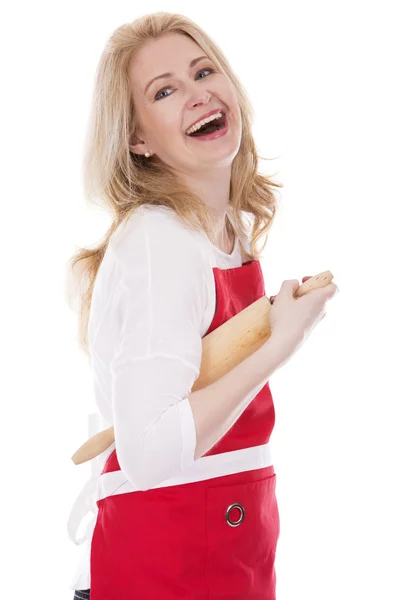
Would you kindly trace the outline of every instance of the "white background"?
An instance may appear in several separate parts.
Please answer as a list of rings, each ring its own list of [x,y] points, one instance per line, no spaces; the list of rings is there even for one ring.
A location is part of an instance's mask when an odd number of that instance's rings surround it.
[[[104,45],[115,28],[147,12],[165,9],[192,17],[220,45],[249,94],[256,113],[255,137],[262,160],[260,169],[285,185],[279,193],[280,207],[262,262],[268,296],[277,293],[282,281],[331,269],[340,291],[328,306],[328,314],[296,356],[270,379],[276,407],[276,425],[272,438],[281,524],[277,563],[277,600],[393,599],[392,566],[392,354],[391,213],[392,199],[392,23],[389,2],[330,1],[182,2],[21,2],[2,7],[1,19],[1,233],[2,431],[2,598],[72,599],[70,582],[82,552],[67,538],[66,523],[72,503],[90,473],[89,463],[76,467],[70,457],[87,438],[87,415],[95,410],[90,368],[76,341],[76,315],[66,306],[64,285],[66,263],[77,247],[94,245],[108,229],[109,219],[101,210],[86,208],[81,186],[82,149],[94,71]]]

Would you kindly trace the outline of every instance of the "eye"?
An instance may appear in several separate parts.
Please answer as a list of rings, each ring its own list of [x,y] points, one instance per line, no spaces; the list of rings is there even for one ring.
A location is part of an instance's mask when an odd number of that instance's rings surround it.
[[[205,68],[207,69],[203,69],[198,72],[197,75],[199,75],[199,73],[206,72],[206,71],[213,72],[213,69],[209,68]]]
[[[172,89],[168,87],[164,87],[166,88],[163,88],[155,95],[154,100],[156,101],[166,97],[168,95],[162,96],[159,95],[167,90]],[[209,74],[215,71],[211,68],[206,68],[199,71],[198,72],[196,76],[197,76],[201,73],[205,72],[209,72]],[[206,77],[201,77],[204,78]]]
[[[161,90],[155,95],[154,100],[156,101],[166,97],[168,96],[161,96],[160,98],[160,94],[165,91],[171,88],[164,88]]]

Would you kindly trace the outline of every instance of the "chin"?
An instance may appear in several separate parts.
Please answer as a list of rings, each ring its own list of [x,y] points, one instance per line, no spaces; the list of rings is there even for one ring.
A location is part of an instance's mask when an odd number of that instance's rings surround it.
[[[206,162],[210,165],[220,163],[231,163],[238,153],[241,142],[241,137],[237,136],[228,136],[227,139],[223,138],[212,144],[205,144],[201,143],[201,147],[196,154],[197,154],[199,160],[203,161],[204,157],[206,158]]]

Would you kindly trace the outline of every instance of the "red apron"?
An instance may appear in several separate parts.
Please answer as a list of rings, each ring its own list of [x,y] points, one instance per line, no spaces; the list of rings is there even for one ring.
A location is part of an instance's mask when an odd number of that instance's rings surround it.
[[[210,600],[219,599],[246,600],[250,599],[275,600],[276,577],[274,564],[279,530],[279,516],[275,492],[276,477],[271,460],[266,467],[232,472],[230,474],[182,484],[110,495],[97,501],[98,515],[92,539],[90,565],[91,575],[90,600]],[[225,453],[244,454],[268,443],[274,426],[275,414],[269,383],[266,384],[228,432],[205,456],[221,455],[217,459],[228,457]],[[265,294],[263,275],[259,261],[253,260],[235,268],[223,270],[214,267],[216,291],[216,312],[206,335]],[[118,476],[119,467],[115,449],[107,461],[101,475]]]

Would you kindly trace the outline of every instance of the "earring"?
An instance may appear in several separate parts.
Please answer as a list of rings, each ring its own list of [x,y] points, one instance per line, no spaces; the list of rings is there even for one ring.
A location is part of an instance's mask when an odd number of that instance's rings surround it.
[[[150,153],[148,152],[147,152],[143,155],[147,158],[150,157]]]

